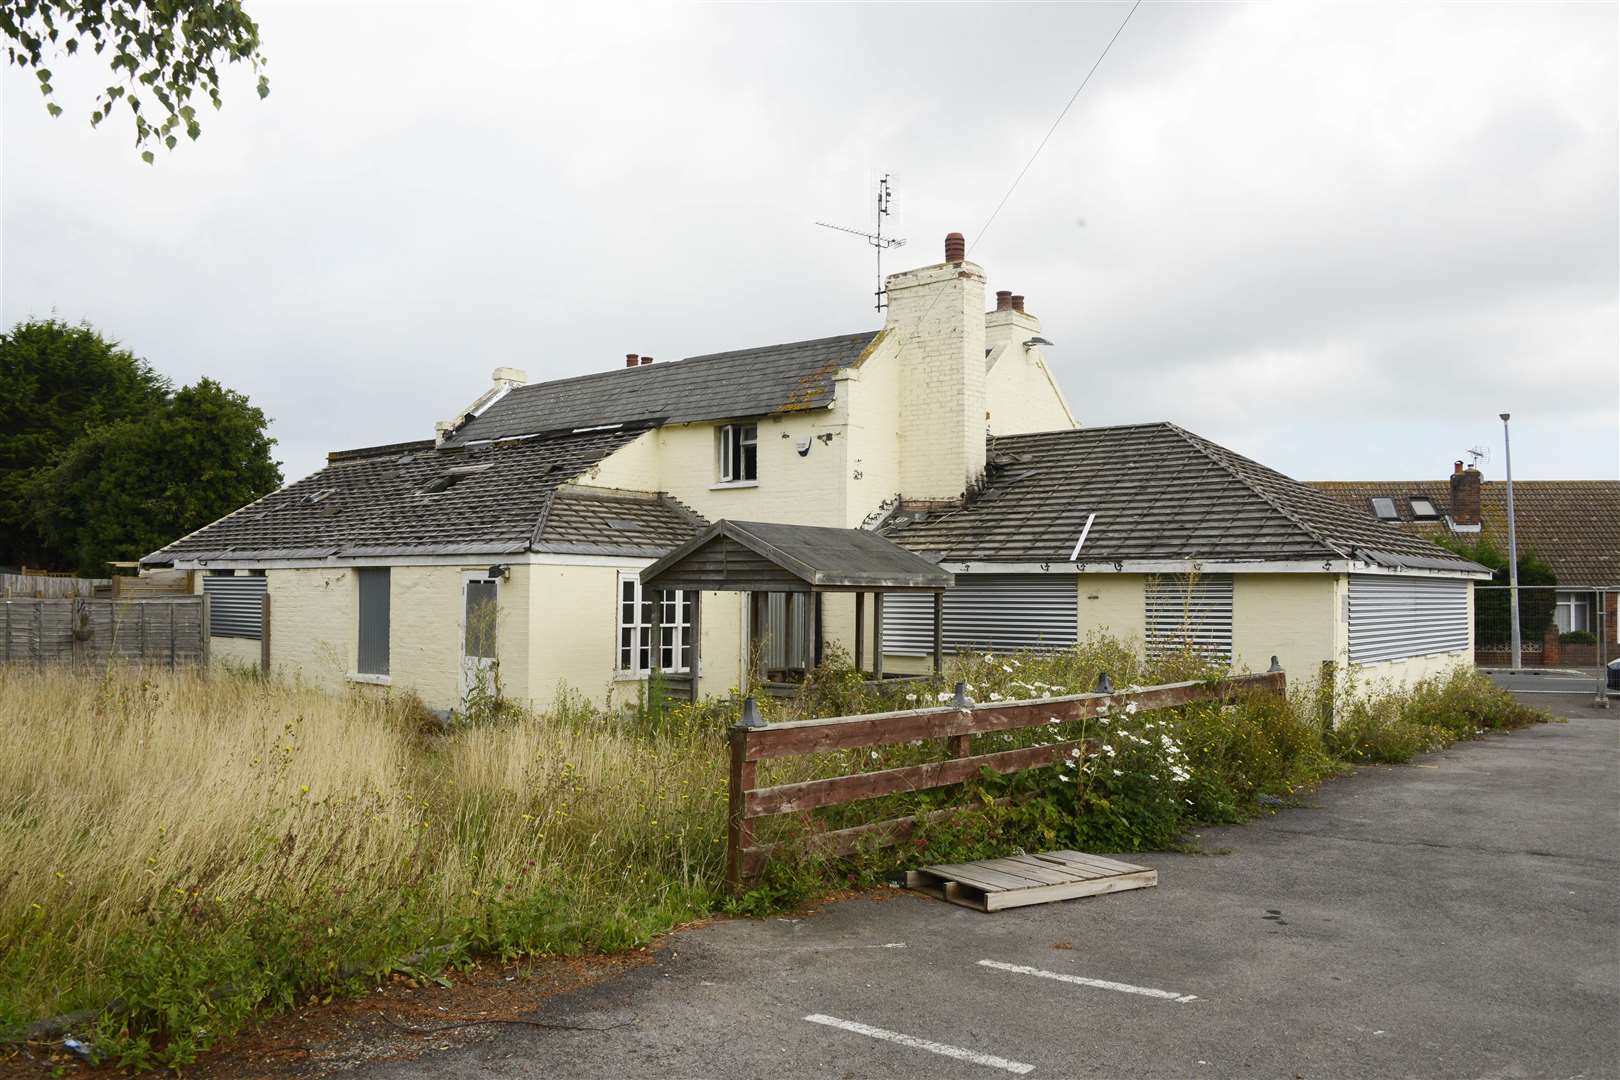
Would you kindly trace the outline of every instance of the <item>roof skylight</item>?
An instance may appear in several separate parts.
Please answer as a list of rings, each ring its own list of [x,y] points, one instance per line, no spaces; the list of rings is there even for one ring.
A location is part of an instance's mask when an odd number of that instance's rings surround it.
[[[1436,519],[1440,516],[1435,505],[1428,497],[1414,497],[1410,498],[1410,505],[1414,517],[1418,519]]]
[[[1394,499],[1386,497],[1375,497],[1370,500],[1374,514],[1381,520],[1391,521],[1398,520]]]

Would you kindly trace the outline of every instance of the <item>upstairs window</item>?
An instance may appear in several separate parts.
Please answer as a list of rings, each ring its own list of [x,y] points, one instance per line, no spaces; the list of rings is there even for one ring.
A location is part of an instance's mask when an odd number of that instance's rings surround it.
[[[1371,499],[1372,512],[1381,520],[1388,521],[1398,520],[1398,516],[1393,499],[1386,497],[1376,497]]]
[[[721,483],[736,483],[757,481],[757,424],[732,424],[722,426],[719,430],[719,478]]]
[[[1415,496],[1410,499],[1410,505],[1414,518],[1421,520],[1431,520],[1438,519],[1439,513],[1433,502],[1428,497]]]
[[[684,591],[642,590],[637,574],[628,573],[620,575],[618,600],[619,628],[618,670],[622,675],[639,676],[648,674],[655,667],[666,672],[685,673],[691,670],[692,632],[692,594]],[[661,616],[662,623],[655,656],[652,631],[655,618]]]

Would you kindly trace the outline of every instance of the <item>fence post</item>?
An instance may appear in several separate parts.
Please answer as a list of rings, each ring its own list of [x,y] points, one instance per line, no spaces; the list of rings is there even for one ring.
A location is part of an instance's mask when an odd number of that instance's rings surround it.
[[[169,601],[166,605],[170,613],[169,617],[168,638],[168,667],[171,672],[175,670],[176,664],[176,628],[175,601]]]
[[[964,733],[947,737],[946,742],[947,756],[951,758],[965,758],[971,755],[971,734]],[[966,694],[966,682],[958,681],[954,688],[953,706],[962,713],[969,713],[970,707]]]
[[[43,670],[46,665],[45,650],[44,603],[42,599],[35,599],[35,630],[33,648],[36,667]]]
[[[201,597],[200,655],[202,668],[206,671],[209,666],[211,637],[210,606],[210,596],[205,592]]]
[[[747,759],[749,731],[762,725],[754,697],[748,697],[744,699],[741,719],[728,732],[730,755],[727,832],[727,886],[734,893],[741,893],[745,875],[745,851],[752,846],[753,836],[752,824],[747,815],[747,793],[755,786],[756,762]]]
[[[266,590],[261,596],[261,639],[260,662],[261,672],[266,675],[270,674],[271,666],[271,601],[267,582]]]
[[[0,601],[4,606],[5,615],[4,624],[4,661],[9,664],[12,657],[11,649],[12,605],[8,600]]]

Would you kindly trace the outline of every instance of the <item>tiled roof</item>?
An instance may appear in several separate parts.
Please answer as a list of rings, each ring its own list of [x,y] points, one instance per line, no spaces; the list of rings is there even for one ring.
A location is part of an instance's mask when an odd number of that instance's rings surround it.
[[[588,554],[600,553],[631,554],[657,557],[692,539],[708,522],[669,495],[564,485],[556,489],[545,511],[534,550],[549,552]]]
[[[1550,567],[1560,583],[1572,586],[1620,587],[1620,481],[1527,481],[1514,481],[1516,535],[1521,552],[1531,552]],[[1429,498],[1444,517],[1452,512],[1450,480],[1432,481],[1328,481],[1312,485],[1352,507],[1371,513],[1370,500],[1375,497],[1391,497],[1401,520],[1399,528],[1411,534],[1437,537],[1451,534],[1445,521],[1418,521],[1413,517],[1409,499],[1415,495]],[[1503,554],[1508,551],[1506,484],[1500,481],[1481,482],[1481,533],[1477,533]],[[1458,534],[1460,539],[1474,539],[1468,534]]]
[[[620,368],[517,388],[505,395],[456,433],[451,442],[460,443],[621,423],[682,423],[822,408],[831,404],[835,372],[855,364],[878,334],[868,332],[689,358],[633,368]]]
[[[604,520],[589,524],[591,500],[552,499],[557,488],[636,437],[638,430],[614,430],[527,439],[462,449],[435,449],[432,441],[333,453],[327,467],[146,556],[144,563],[168,563],[180,558],[206,560],[350,557],[426,554],[508,554],[522,552],[541,541],[572,542],[589,531],[594,550],[655,554],[692,535],[701,520],[671,501],[650,495],[623,497],[634,505],[612,515],[636,524],[617,532]],[[548,507],[557,511],[554,523],[541,517]],[[448,481],[450,485],[434,494],[431,489]]]
[[[883,530],[905,546],[952,561],[1068,563],[1089,515],[1096,515],[1078,559],[1080,563],[1150,560],[1222,562],[1279,561],[1356,558],[1384,564],[1466,570],[1474,565],[1253,461],[1170,423],[1065,430],[992,439],[987,484],[960,509],[922,513],[900,508]]]

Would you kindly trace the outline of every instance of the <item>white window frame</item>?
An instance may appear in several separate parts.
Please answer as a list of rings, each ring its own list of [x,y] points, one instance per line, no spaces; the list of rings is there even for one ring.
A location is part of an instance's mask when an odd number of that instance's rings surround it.
[[[739,424],[724,424],[719,428],[718,465],[719,483],[734,485],[756,484],[758,480],[758,424]],[[742,453],[744,447],[754,447],[754,464],[753,475],[747,475]]]
[[[1591,619],[1591,604],[1588,593],[1576,591],[1556,591],[1555,621],[1561,633],[1592,630]]]
[[[652,604],[645,595],[637,572],[625,571],[618,575],[615,597],[615,673],[620,678],[644,678],[652,672]],[[673,674],[688,674],[694,642],[691,623],[693,596],[682,590],[663,591],[663,637],[658,646],[659,670]],[[668,661],[676,657],[685,662],[672,666]],[[681,621],[673,621],[678,612]]]

